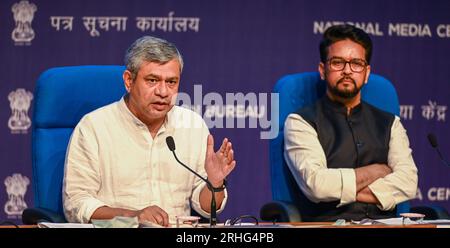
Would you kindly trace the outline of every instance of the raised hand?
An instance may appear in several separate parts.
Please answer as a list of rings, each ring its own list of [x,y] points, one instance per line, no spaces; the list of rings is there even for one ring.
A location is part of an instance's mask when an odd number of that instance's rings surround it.
[[[223,181],[229,173],[233,170],[236,165],[236,161],[234,159],[234,152],[232,148],[232,144],[226,137],[222,142],[221,146],[217,152],[214,152],[214,140],[212,135],[208,135],[206,156],[205,163],[205,169],[209,180],[215,188],[221,186]]]

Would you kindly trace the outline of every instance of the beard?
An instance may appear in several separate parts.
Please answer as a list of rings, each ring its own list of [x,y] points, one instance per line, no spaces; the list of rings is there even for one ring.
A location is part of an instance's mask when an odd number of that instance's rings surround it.
[[[335,85],[336,86],[330,86],[329,84],[329,89],[332,94],[341,98],[346,99],[350,99],[356,96],[360,91],[362,86],[359,89],[354,79],[353,78],[344,76],[340,79],[339,79]],[[343,83],[344,80],[350,80],[354,86],[353,89],[343,88],[345,89],[339,89],[339,84]]]

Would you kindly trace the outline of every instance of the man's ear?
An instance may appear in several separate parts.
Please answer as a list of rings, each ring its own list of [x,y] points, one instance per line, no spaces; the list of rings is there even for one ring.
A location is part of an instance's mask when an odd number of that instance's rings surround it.
[[[132,75],[130,71],[129,70],[125,70],[123,74],[123,78],[124,84],[125,87],[127,92],[130,92],[131,86],[133,82]]]
[[[370,75],[371,69],[370,65],[368,65],[366,71],[366,75],[365,79],[364,84],[367,84],[368,80]]]
[[[323,62],[320,62],[318,66],[318,70],[320,75],[320,79],[323,80],[325,80],[325,68]]]

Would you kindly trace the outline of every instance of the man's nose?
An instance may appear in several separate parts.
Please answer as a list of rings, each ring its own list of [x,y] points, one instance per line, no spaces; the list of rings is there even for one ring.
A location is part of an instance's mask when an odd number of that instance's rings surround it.
[[[168,95],[167,83],[166,85],[165,81],[161,81],[157,86],[155,92],[158,96],[165,97]]]
[[[342,71],[343,71],[344,74],[351,74],[352,72],[350,62],[346,62]]]

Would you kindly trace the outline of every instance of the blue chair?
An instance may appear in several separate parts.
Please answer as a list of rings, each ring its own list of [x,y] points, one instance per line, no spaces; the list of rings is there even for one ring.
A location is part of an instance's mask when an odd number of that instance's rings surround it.
[[[318,72],[308,72],[289,75],[285,76],[278,81],[274,88],[274,92],[279,94],[280,103],[279,104],[279,132],[278,136],[270,141],[270,160],[272,187],[272,197],[274,201],[266,204],[262,207],[260,213],[261,219],[270,221],[275,220],[283,222],[290,222],[301,221],[301,208],[299,199],[301,192],[284,159],[283,153],[284,149],[284,123],[288,115],[305,106],[311,105],[325,94],[326,90],[326,82],[321,80]],[[398,116],[400,111],[399,103],[396,91],[391,82],[381,76],[372,73],[369,78],[368,82],[362,89],[362,99],[380,109],[394,114]],[[397,205],[397,213],[409,212],[410,208],[409,202],[405,202]]]
[[[33,175],[32,179],[34,195],[34,207],[25,209],[22,215],[22,223],[27,224],[35,224],[40,221],[59,222],[66,222],[63,212],[62,199],[62,183],[66,150],[72,131],[82,117],[88,112],[118,100],[125,94],[125,88],[123,84],[122,76],[125,66],[107,65],[109,66],[78,66],[53,68],[43,72],[39,78],[34,92],[35,96],[32,135],[32,165]]]

